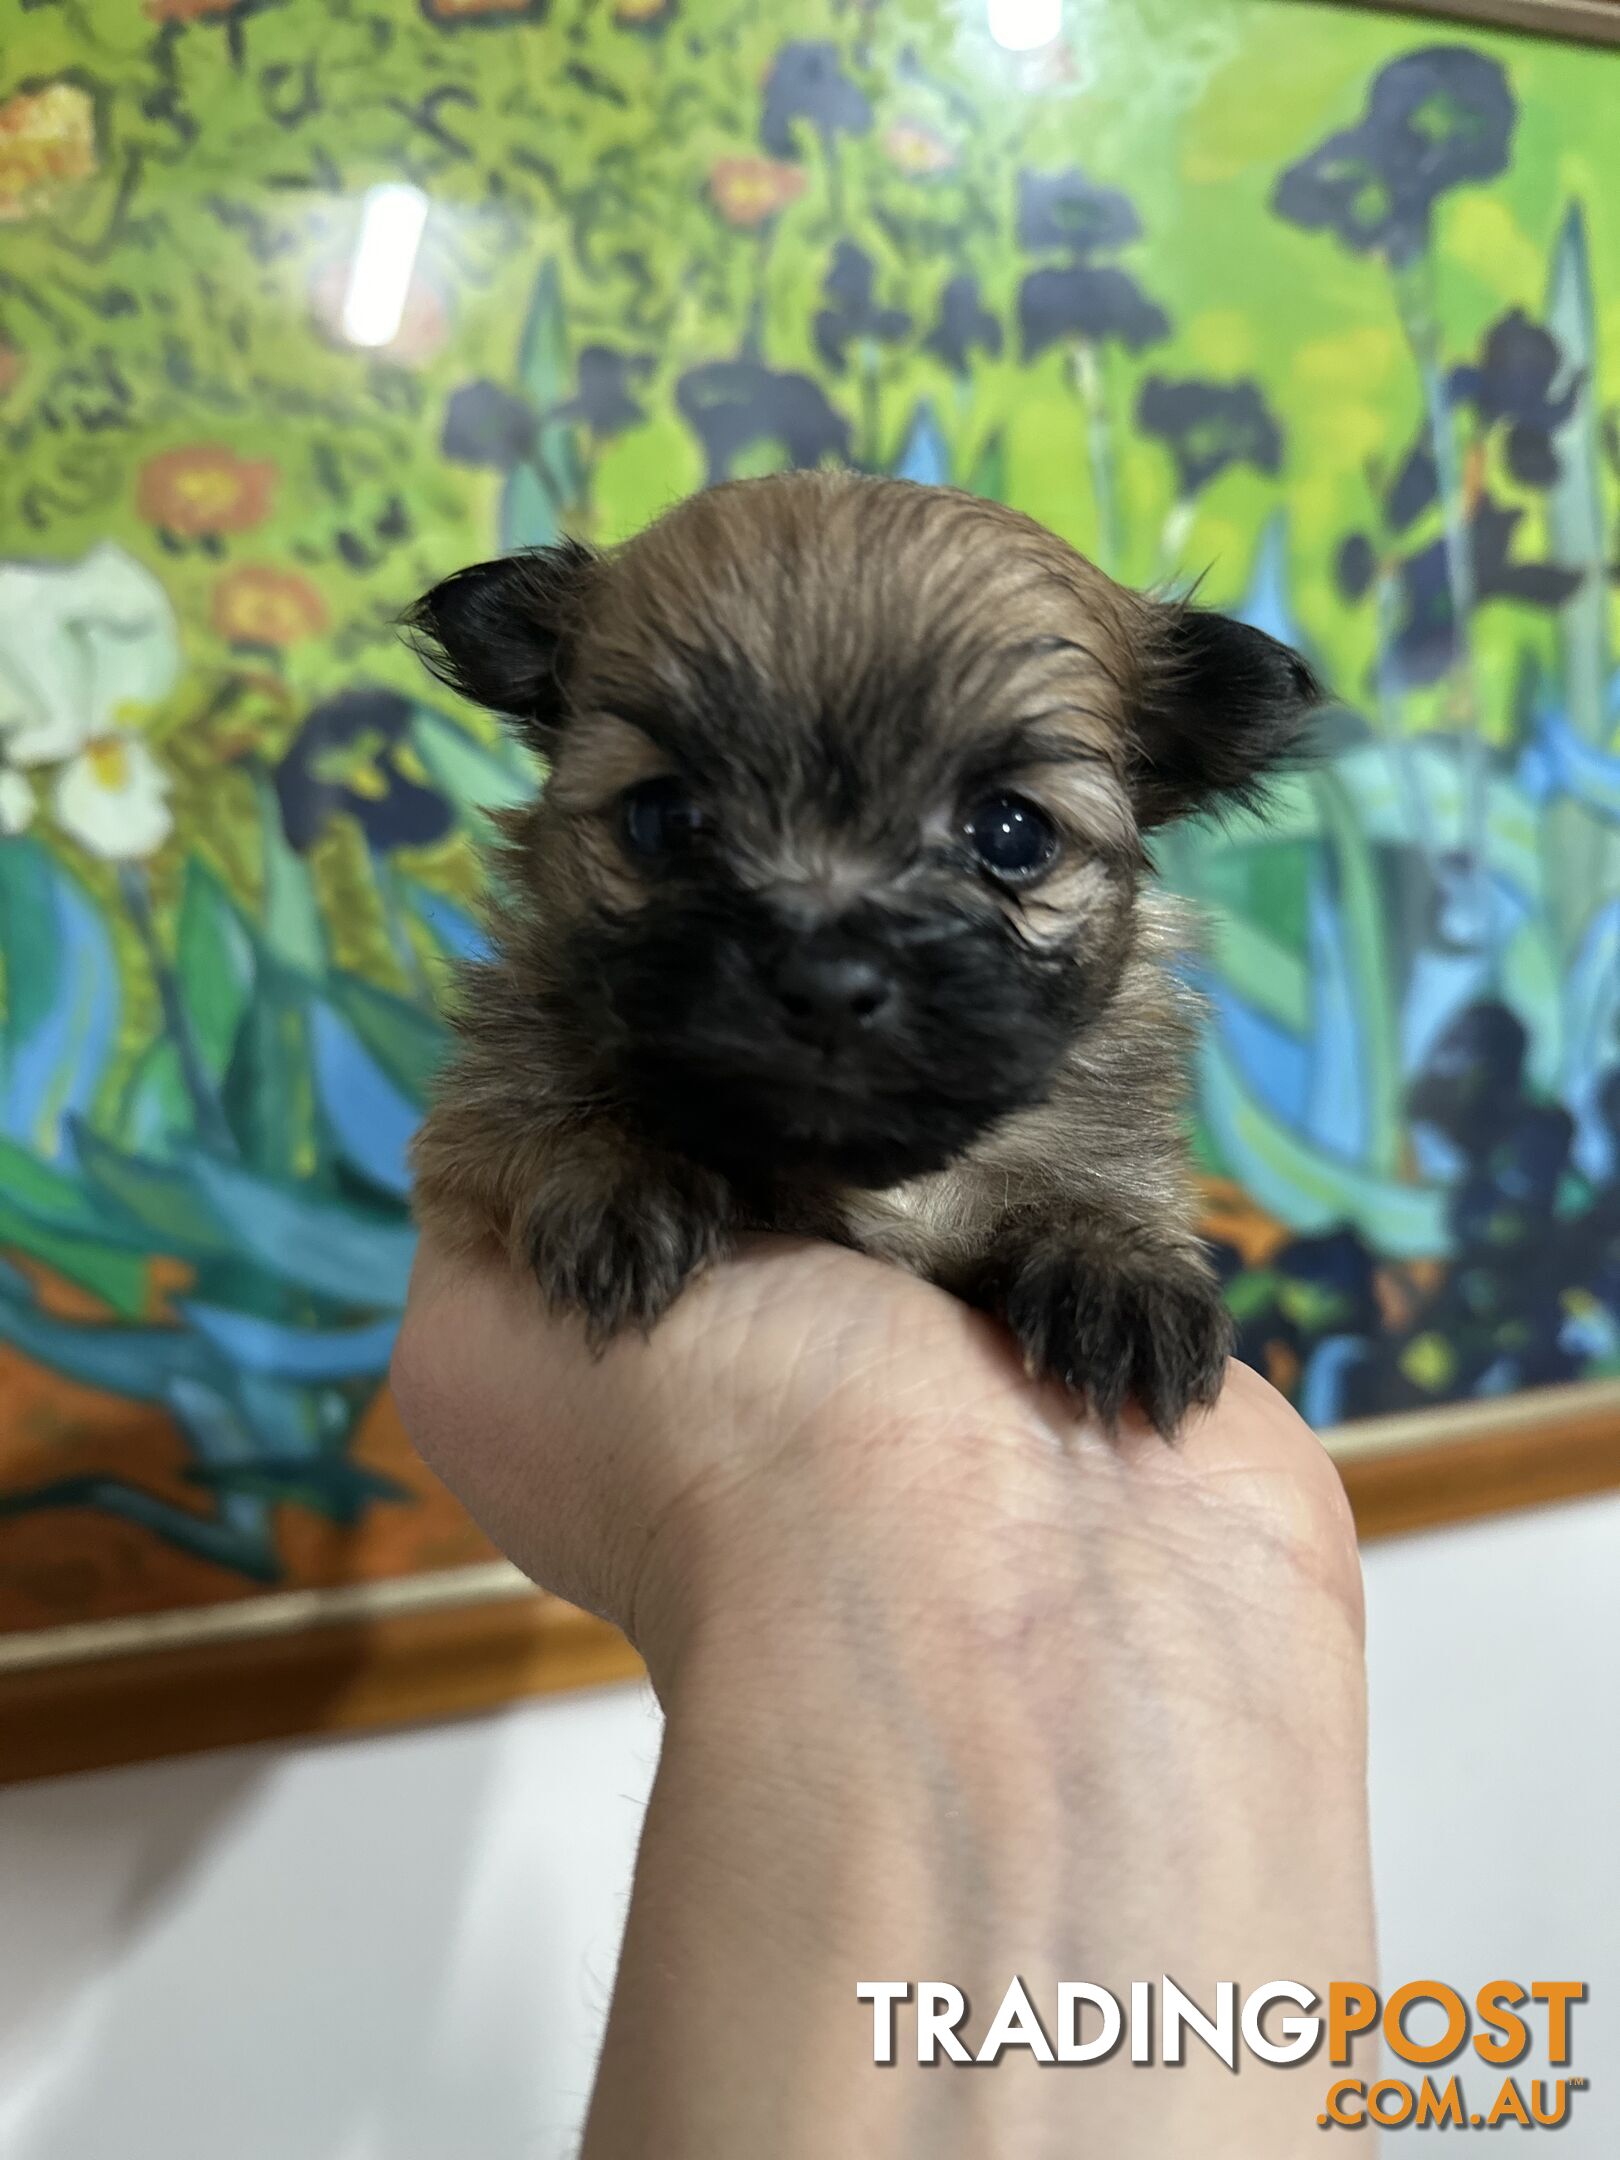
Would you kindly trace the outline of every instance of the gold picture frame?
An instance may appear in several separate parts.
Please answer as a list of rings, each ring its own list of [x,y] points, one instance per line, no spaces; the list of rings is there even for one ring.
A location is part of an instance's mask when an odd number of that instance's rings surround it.
[[[535,1590],[515,1567],[496,1562],[403,1580],[249,1599],[203,1611],[0,1639],[0,1784],[210,1749],[307,1735],[351,1733],[481,1713],[521,1698],[633,1680],[643,1673],[639,1658],[617,1629]],[[1426,1531],[1503,1512],[1553,1504],[1620,1487],[1620,1383],[1601,1383],[1345,1426],[1327,1438],[1364,1540]]]

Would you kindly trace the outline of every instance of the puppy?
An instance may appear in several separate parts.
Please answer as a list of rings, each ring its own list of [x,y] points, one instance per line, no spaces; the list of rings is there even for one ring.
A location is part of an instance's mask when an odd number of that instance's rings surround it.
[[[505,717],[551,767],[541,798],[504,818],[491,907],[493,955],[463,973],[455,1049],[415,1148],[419,1219],[455,1244],[497,1243],[556,1307],[581,1313],[594,1343],[655,1323],[688,1281],[753,1226],[817,1233],[892,1259],[1005,1319],[1033,1372],[1057,1377],[1112,1427],[1130,1397],[1164,1435],[1219,1392],[1231,1331],[1197,1234],[1181,1112],[1193,1003],[1172,968],[1183,939],[1175,907],[1149,884],[1143,834],[1168,820],[1255,797],[1263,775],[1294,750],[1319,692],[1304,662],[1270,637],[1214,613],[1125,590],[1028,517],[961,492],[820,471],[725,484],[685,501],[626,544],[597,555],[573,542],[461,570],[426,594],[409,617],[418,648],[442,680]]]

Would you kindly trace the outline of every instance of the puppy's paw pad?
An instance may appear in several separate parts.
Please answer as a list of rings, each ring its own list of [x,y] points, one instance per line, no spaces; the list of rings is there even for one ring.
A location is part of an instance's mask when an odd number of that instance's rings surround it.
[[[1098,1419],[1112,1431],[1130,1398],[1163,1436],[1172,1437],[1192,1408],[1214,1403],[1221,1387],[1234,1333],[1217,1284],[1198,1261],[1178,1253],[1151,1260],[1135,1255],[1129,1268],[1111,1266],[1092,1253],[1072,1253],[1057,1249],[1032,1257],[1016,1272],[1003,1309],[1032,1372],[1055,1378],[1085,1399]]]
[[[581,1313],[593,1346],[600,1348],[623,1329],[649,1330],[671,1306],[691,1277],[722,1254],[729,1241],[713,1194],[673,1181],[624,1185],[596,1195],[549,1196],[531,1214],[528,1236],[530,1263],[543,1294],[554,1308]]]

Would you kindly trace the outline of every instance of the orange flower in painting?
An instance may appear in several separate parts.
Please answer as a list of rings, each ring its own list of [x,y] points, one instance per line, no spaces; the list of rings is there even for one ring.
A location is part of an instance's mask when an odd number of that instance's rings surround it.
[[[902,172],[911,177],[928,177],[946,171],[956,163],[957,153],[953,146],[934,130],[914,121],[900,121],[888,128],[883,137],[883,146],[892,163]]]
[[[0,106],[0,221],[20,219],[45,206],[59,185],[91,176],[97,171],[94,104],[88,92],[74,83],[59,81],[38,90],[16,94]]]
[[[675,0],[616,0],[613,10],[613,20],[621,27],[638,30],[661,28],[674,12]]]
[[[144,0],[143,13],[151,20],[162,22],[185,22],[211,19],[218,20],[233,14],[244,4],[244,0]]]
[[[443,293],[419,273],[411,279],[397,333],[387,346],[364,349],[367,354],[395,364],[413,366],[432,358],[446,344],[451,326]],[[342,313],[350,276],[350,263],[345,259],[328,264],[313,277],[309,287],[311,312],[319,329],[329,340],[352,355],[357,349],[342,335]]]
[[[22,378],[26,368],[26,359],[22,351],[10,345],[0,344],[0,401],[6,397]]]
[[[210,617],[215,630],[235,644],[282,649],[325,629],[329,618],[324,598],[308,580],[296,573],[262,566],[244,566],[223,576],[215,587]]]
[[[382,355],[395,363],[416,364],[432,358],[446,343],[451,327],[443,295],[424,278],[418,276],[413,281],[404,306],[399,330],[389,345],[378,349]]]
[[[268,517],[278,470],[272,462],[240,459],[225,446],[204,444],[176,449],[149,459],[140,469],[136,499],[139,515],[155,526],[184,539],[246,532]]]
[[[539,0],[422,0],[423,12],[429,20],[446,25],[472,21],[510,19],[538,12]]]
[[[743,157],[719,160],[710,171],[710,189],[716,207],[726,221],[737,227],[757,228],[800,196],[806,185],[805,173],[794,165],[757,157]]]

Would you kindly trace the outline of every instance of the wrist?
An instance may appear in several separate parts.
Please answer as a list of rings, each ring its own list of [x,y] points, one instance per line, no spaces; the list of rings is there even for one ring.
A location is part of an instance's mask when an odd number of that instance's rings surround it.
[[[1108,1439],[1039,1389],[918,1416],[891,1404],[880,1426],[829,1403],[811,1424],[736,1475],[712,1468],[669,1507],[642,1548],[632,1630],[657,1681],[697,1655],[743,1673],[797,1671],[835,1657],[852,1664],[873,1628],[951,1669],[959,1686],[1040,1694],[1111,1645],[1156,1642],[1189,1667],[1211,1652],[1210,1629],[1227,1645],[1222,1670],[1234,1672],[1238,1630],[1268,1637],[1272,1660],[1331,1644],[1341,1660],[1359,1667],[1362,1606],[1354,1527],[1335,1471],[1311,1433],[1255,1376],[1236,1370],[1220,1412],[1176,1448],[1137,1428]]]
[[[923,1510],[888,1537],[864,1581],[773,1564],[769,1536],[756,1548],[759,1565],[685,1634],[661,1678],[668,1719],[665,1760],[696,1803],[721,1871],[735,1842],[762,1834],[797,1887],[783,1905],[752,1916],[779,1935],[782,1960],[833,1961],[826,1984],[847,1993],[856,1977],[946,1977],[991,2008],[1016,1973],[1043,1987],[1082,1978],[1116,1989],[1168,1972],[1196,1990],[1263,1968],[1317,1982],[1368,1969],[1363,1680],[1356,1628],[1345,1606],[1305,1569],[1210,1552],[1110,1521],[1071,1568],[1012,1569],[984,1543],[973,1575],[957,1539],[949,1569],[923,1567],[931,1523]]]
[[[1044,2074],[952,2083],[873,2074],[871,2012],[854,1995],[858,1980],[951,1982],[973,2006],[961,2037],[974,2049],[1015,1975],[1047,2009],[1063,1981],[1091,1981],[1126,2002],[1131,1981],[1169,1975],[1206,2003],[1222,1981],[1280,1973],[1314,1985],[1371,1970],[1359,1609],[1335,1549],[1339,1517],[1309,1463],[1269,1471],[1252,1446],[1216,1473],[1207,1461],[1075,1435],[1051,1451],[1001,1418],[988,1431],[891,1431],[867,1452],[845,1432],[807,1433],[756,1482],[707,1479],[662,1525],[643,1578],[645,1635],[668,1718],[626,1968],[656,1977],[616,2005],[593,2152],[635,2151],[638,2096],[665,2090],[720,2016],[749,2088],[730,2087],[689,2150],[820,2151],[826,2109],[846,2110],[874,2151],[908,2146],[936,2090],[943,2115],[930,2151],[1041,2151],[1077,2134],[1112,2152],[1292,2150],[1299,2096],[1284,2083],[1201,2072],[1147,2082],[1113,2066],[1079,2088]],[[656,2026],[665,2045],[627,2084],[624,2049]],[[671,1966],[682,1914],[702,1954]],[[674,1972],[681,2009],[660,2017]]]

